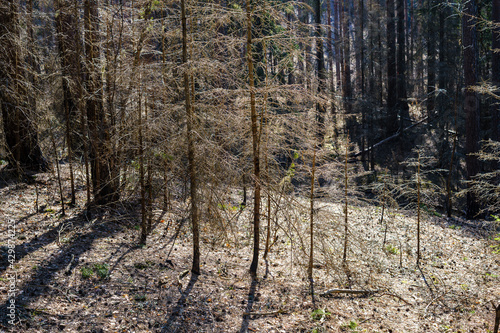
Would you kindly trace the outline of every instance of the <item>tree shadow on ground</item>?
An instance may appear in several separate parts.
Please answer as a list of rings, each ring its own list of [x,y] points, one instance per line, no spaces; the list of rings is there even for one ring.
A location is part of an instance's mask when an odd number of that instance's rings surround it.
[[[255,300],[255,294],[258,283],[257,279],[252,279],[252,280],[249,291],[247,301],[247,306],[245,311],[243,314],[243,320],[239,331],[240,333],[244,333],[248,332],[248,330],[250,322],[251,311],[252,311]]]
[[[191,274],[190,280],[186,288],[181,294],[181,296],[176,305],[173,309],[165,324],[160,331],[166,333],[176,331],[182,323],[177,323],[177,319],[182,315],[185,305],[187,299],[195,284],[198,280],[199,275],[195,274]]]
[[[16,295],[13,299],[16,305],[16,320],[23,318],[28,319],[27,306],[38,298],[41,297],[50,290],[50,285],[58,272],[63,271],[66,275],[70,275],[72,270],[77,266],[80,260],[81,256],[91,249],[95,241],[101,238],[109,237],[121,230],[121,227],[116,223],[116,219],[111,218],[107,219],[103,218],[105,211],[99,211],[94,220],[90,221],[86,218],[88,212],[82,212],[78,215],[62,222],[58,226],[51,229],[41,236],[17,247],[16,262],[30,253],[55,241],[58,235],[57,230],[64,223],[72,224],[72,228],[79,227],[87,227],[87,232],[77,233],[71,243],[60,244],[61,249],[55,254],[44,261],[36,270],[30,279],[20,286],[16,286]],[[6,315],[10,299],[6,299],[5,303],[0,306],[0,316],[2,317],[0,324],[6,325],[9,319]]]

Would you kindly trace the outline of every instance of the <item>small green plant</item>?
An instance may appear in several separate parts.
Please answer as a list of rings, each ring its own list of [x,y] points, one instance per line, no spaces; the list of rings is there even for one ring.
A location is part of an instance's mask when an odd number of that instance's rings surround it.
[[[326,319],[327,317],[331,315],[332,314],[325,309],[315,309],[311,314],[311,316],[312,320],[317,321]]]
[[[80,269],[81,274],[83,279],[87,279],[91,277],[93,274],[93,270],[90,268],[85,266]]]
[[[356,321],[351,320],[352,321],[348,321],[350,322],[345,324],[341,326],[344,330],[348,329],[352,332],[350,333],[358,333],[359,331],[357,329],[359,325],[358,324]]]
[[[104,279],[108,277],[109,275],[109,266],[106,264],[94,264],[94,271],[100,279]]]
[[[457,226],[453,224],[450,226],[449,227],[450,229],[459,230],[461,229],[461,226]]]
[[[392,244],[388,244],[390,245],[387,245],[385,249],[386,251],[387,252],[391,254],[399,254],[399,250],[394,246]]]
[[[80,268],[81,275],[83,279],[87,279],[91,278],[95,273],[100,279],[106,279],[109,275],[109,266],[106,264],[95,264],[91,267],[87,266]]]
[[[134,299],[136,299],[134,300],[138,302],[142,302],[146,301],[147,298],[146,295],[142,294],[138,295],[135,295]]]

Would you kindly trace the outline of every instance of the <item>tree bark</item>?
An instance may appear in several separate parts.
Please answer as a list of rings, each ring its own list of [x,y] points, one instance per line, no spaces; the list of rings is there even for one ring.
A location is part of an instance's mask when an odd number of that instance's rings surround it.
[[[426,103],[427,110],[428,122],[431,123],[435,110],[435,105],[436,63],[435,59],[436,53],[435,30],[435,23],[433,22],[434,18],[433,0],[428,0],[427,3],[428,16],[427,27],[427,105]]]
[[[479,171],[480,167],[478,157],[474,154],[479,151],[480,129],[480,118],[478,97],[473,88],[477,83],[478,77],[478,73],[477,69],[478,65],[477,40],[476,29],[476,7],[475,0],[468,0],[465,4],[462,20],[462,31],[465,93],[464,108],[466,119],[466,141],[465,145],[466,153],[466,160],[467,180],[471,180]],[[479,211],[479,206],[476,196],[471,191],[467,191],[467,210],[466,215],[469,220],[475,218]]]
[[[352,112],[351,104],[352,94],[351,78],[350,59],[350,47],[349,24],[349,7],[343,2],[341,2],[340,10],[342,29],[342,40],[343,46],[342,50],[343,54],[342,61],[342,78],[343,94],[345,113],[350,116]]]
[[[492,57],[492,84],[497,87],[496,94],[499,95],[500,83],[500,0],[492,0],[492,20],[494,25],[492,29],[492,50],[493,48]],[[496,141],[500,141],[500,101],[496,100],[491,102],[492,124],[492,139]]]
[[[29,103],[28,93],[25,82],[27,78],[22,61],[21,49],[16,41],[21,38],[19,29],[17,1],[9,0],[1,0],[0,5],[0,44],[3,50],[0,54],[0,75],[2,79],[0,85],[0,100],[5,139],[8,150],[8,159],[11,165],[17,169],[21,175],[24,169],[29,169],[37,171],[44,171],[48,169],[48,164],[43,155],[38,142],[38,136],[32,113],[37,110],[29,110],[34,106]]]
[[[325,133],[325,124],[326,106],[321,101],[321,95],[325,93],[326,87],[326,72],[324,58],[324,53],[322,37],[321,20],[321,0],[315,0],[315,21],[316,25],[315,29],[316,41],[316,58],[317,64],[318,84],[318,88],[317,92],[320,98],[316,105],[317,113],[317,125],[318,130],[317,135],[319,144],[321,145],[323,141]]]
[[[391,135],[397,132],[399,128],[397,109],[397,79],[396,56],[396,40],[394,16],[395,7],[394,9],[394,0],[387,0],[386,4],[387,16],[387,90],[387,107],[388,115],[386,133],[387,136]]]
[[[398,44],[397,55],[397,107],[399,115],[398,129],[405,128],[405,119],[409,119],[409,108],[407,100],[406,79],[406,48],[405,19],[404,7],[405,1],[403,0],[397,0],[397,40]]]

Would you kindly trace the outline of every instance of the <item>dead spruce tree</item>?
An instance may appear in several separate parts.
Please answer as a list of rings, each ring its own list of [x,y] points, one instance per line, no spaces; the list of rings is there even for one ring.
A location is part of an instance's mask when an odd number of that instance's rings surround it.
[[[424,148],[420,147],[413,150],[413,155],[406,159],[404,163],[407,167],[411,168],[412,172],[410,179],[399,185],[397,189],[397,197],[404,204],[406,209],[415,209],[417,214],[416,237],[416,265],[419,265],[421,257],[421,227],[423,216],[423,210],[427,213],[431,214],[435,212],[433,208],[438,205],[439,199],[442,189],[430,179],[432,175],[442,171],[436,168],[436,159],[429,154]]]

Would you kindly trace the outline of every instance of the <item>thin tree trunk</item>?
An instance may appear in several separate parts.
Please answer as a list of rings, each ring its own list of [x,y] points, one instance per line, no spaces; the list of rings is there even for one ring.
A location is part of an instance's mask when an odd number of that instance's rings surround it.
[[[405,58],[406,54],[405,17],[404,8],[405,0],[397,0],[397,39],[398,43],[397,54],[397,107],[399,115],[399,129],[402,129],[406,127],[405,123],[405,119],[409,118],[409,108],[407,100],[406,79],[406,62]]]
[[[86,191],[86,204],[88,207],[91,203],[91,187],[90,164],[89,157],[87,123],[88,125],[87,113],[84,98],[84,88],[85,80],[81,60],[83,57],[83,51],[80,43],[76,41],[76,56],[78,59],[76,62],[77,73],[76,90],[77,88],[78,103],[77,103],[80,116],[80,123],[82,138],[84,161],[85,169]],[[79,0],[74,0],[73,8],[74,10],[73,14],[75,18],[79,16],[78,9]],[[77,24],[76,30],[79,31],[79,27]]]
[[[344,194],[345,196],[344,201],[345,199],[344,216],[345,216],[344,221],[344,236],[343,259],[343,263],[345,264],[347,260],[348,238],[348,163],[349,139],[349,135],[347,132],[346,139],[345,157],[344,174],[344,185],[345,189]]]
[[[184,67],[184,83],[185,105],[187,121],[188,164],[188,170],[190,181],[191,209],[191,217],[193,237],[193,259],[191,271],[195,274],[200,274],[200,259],[199,236],[199,227],[198,204],[197,190],[198,182],[195,163],[195,153],[193,127],[194,123],[194,117],[193,110],[191,106],[191,94],[190,90],[187,53],[187,30],[186,7],[186,0],[181,0],[181,12],[182,34],[182,60]]]
[[[397,86],[396,41],[394,14],[394,0],[387,0],[386,7],[387,11],[387,77],[388,81],[387,86],[387,108],[388,114],[386,135],[391,135],[397,132],[399,128],[397,109]]]
[[[312,168],[311,176],[310,199],[310,234],[309,232],[310,240],[310,251],[308,267],[308,277],[312,284],[313,278],[313,270],[314,248],[314,191],[315,173],[316,163],[316,147],[313,147],[314,151],[313,153]]]
[[[356,42],[356,86],[357,92],[360,96],[364,96],[364,82],[365,78],[364,67],[364,30],[364,0],[358,0],[356,6],[357,4],[357,17]]]
[[[146,245],[146,243],[148,232],[147,222],[146,215],[146,191],[145,187],[144,164],[144,155],[143,132],[142,109],[142,82],[141,75],[139,75],[139,85],[138,108],[137,126],[138,132],[138,141],[139,169],[140,194],[141,210],[141,230],[140,245]]]
[[[458,131],[458,127],[457,123],[458,113],[457,98],[455,98],[454,108],[455,114],[455,129],[454,127],[455,132],[453,138],[453,144],[450,161],[449,168],[448,172],[449,171],[447,180],[446,184],[447,196],[447,216],[451,218],[452,208],[452,194],[451,185],[453,169],[454,157],[456,151]]]
[[[56,166],[57,177],[59,193],[60,197],[61,205],[61,215],[64,216],[65,214],[65,207],[63,191],[61,177],[59,164],[57,150],[55,139],[52,126],[53,125],[49,124],[50,132],[50,136],[54,158],[54,162]]]
[[[313,272],[314,250],[314,189],[316,162],[316,154],[317,148],[315,145],[313,154],[312,167],[311,178],[310,201],[310,248],[308,268],[308,278],[310,282],[311,296],[314,305],[315,300],[314,295],[314,285]]]
[[[335,41],[334,45],[334,49],[336,61],[335,65],[336,67],[335,74],[336,72],[336,91],[341,87],[341,65],[343,62],[343,53],[341,50],[341,44],[340,40],[341,34],[341,17],[340,8],[341,10],[340,2],[341,0],[334,0],[334,37]]]
[[[252,11],[249,0],[246,0],[247,41],[246,45],[247,51],[246,55],[249,74],[251,120],[252,144],[254,175],[254,200],[253,223],[254,242],[252,262],[250,268],[250,274],[256,279],[258,266],[259,252],[260,224],[260,203],[261,199],[260,176],[260,159],[257,116],[255,92],[254,69],[252,47]]]
[[[71,81],[70,76],[72,75],[71,70],[74,69],[74,61],[69,60],[74,56],[71,51],[75,52],[72,48],[75,37],[73,36],[75,27],[72,16],[69,12],[69,2],[60,0],[56,3],[58,14],[56,17],[56,30],[58,34],[58,43],[59,55],[61,63],[61,68],[63,75],[62,81],[63,99],[63,103],[66,125],[66,143],[68,151],[68,160],[70,172],[71,190],[71,205],[75,205],[75,190],[73,166],[73,141],[71,135],[71,131],[72,125],[70,120],[76,105],[71,90]]]
[[[499,94],[500,84],[500,0],[492,0],[492,20],[494,25],[492,29],[492,67],[491,65],[492,73],[491,77],[492,81],[492,84],[497,87],[496,90],[497,95]],[[496,141],[500,141],[500,101],[496,100],[491,102],[492,124],[492,139]]]
[[[433,0],[427,0],[428,19],[427,26],[427,105],[427,109],[428,123],[431,123],[435,109],[435,90],[436,78],[435,80],[436,72],[435,55],[436,51],[435,32],[435,25],[433,21],[435,9],[433,7],[434,5]]]
[[[342,19],[342,32],[343,52],[343,56],[342,60],[343,64],[343,74],[342,78],[344,105],[346,115],[351,115],[352,110],[351,105],[352,93],[351,80],[350,57],[350,47],[349,24],[349,9],[348,4],[342,3],[341,15]]]
[[[324,58],[324,52],[322,39],[321,18],[321,0],[315,0],[315,19],[316,53],[317,68],[318,80],[318,86],[317,93],[321,96],[325,92],[326,88],[326,74]],[[324,140],[325,130],[325,124],[326,108],[324,104],[320,101],[318,101],[316,106],[317,112],[318,131],[317,134],[320,146]]]
[[[416,263],[418,267],[420,260],[420,230],[421,210],[420,204],[421,198],[421,188],[420,167],[420,153],[418,153],[417,172],[417,259]]]

